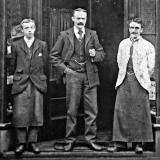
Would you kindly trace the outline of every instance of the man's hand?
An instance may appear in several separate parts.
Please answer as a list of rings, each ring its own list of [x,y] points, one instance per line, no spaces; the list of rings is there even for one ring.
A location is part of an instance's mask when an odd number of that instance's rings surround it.
[[[91,57],[95,57],[96,53],[95,49],[89,49],[89,52]]]
[[[94,58],[96,54],[96,53],[95,49],[89,49],[90,56],[91,58],[91,62],[94,62]]]
[[[66,68],[64,71],[65,74],[75,74],[77,72],[75,71],[74,71],[71,69],[67,67]]]

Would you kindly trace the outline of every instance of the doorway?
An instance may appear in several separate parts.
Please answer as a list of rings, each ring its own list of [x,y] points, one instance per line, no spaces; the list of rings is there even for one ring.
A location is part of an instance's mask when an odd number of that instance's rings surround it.
[[[92,5],[92,25],[93,29],[97,31],[100,41],[103,47],[106,54],[105,58],[103,63],[99,65],[99,73],[101,84],[99,87],[98,94],[99,109],[98,122],[99,134],[99,139],[111,140],[112,136],[113,115],[114,111],[114,107],[116,95],[115,86],[117,78],[118,73],[117,58],[118,46],[120,42],[124,37],[124,31],[123,33],[124,24],[123,26],[124,20],[124,1],[122,0],[96,0]]]

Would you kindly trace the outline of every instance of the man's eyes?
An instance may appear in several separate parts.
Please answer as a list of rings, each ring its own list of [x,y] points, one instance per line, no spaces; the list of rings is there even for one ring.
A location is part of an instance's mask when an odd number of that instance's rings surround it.
[[[81,20],[79,19],[84,20],[85,20],[85,18],[77,18],[77,20]]]
[[[28,28],[34,29],[34,27],[26,27],[23,29],[30,29]]]
[[[131,29],[137,29],[137,30],[141,28],[139,27],[134,27],[130,26]]]

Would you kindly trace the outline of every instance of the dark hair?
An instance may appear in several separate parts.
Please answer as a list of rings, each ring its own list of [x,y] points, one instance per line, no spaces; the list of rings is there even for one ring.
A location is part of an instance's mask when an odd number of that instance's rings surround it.
[[[133,18],[135,19],[131,19],[129,22],[130,25],[131,22],[135,22],[141,25],[142,29],[144,27],[143,24],[142,19],[140,18]]]
[[[86,10],[81,8],[76,8],[78,9],[74,9],[73,12],[73,17],[76,11],[81,12],[83,12],[87,14],[87,11]]]

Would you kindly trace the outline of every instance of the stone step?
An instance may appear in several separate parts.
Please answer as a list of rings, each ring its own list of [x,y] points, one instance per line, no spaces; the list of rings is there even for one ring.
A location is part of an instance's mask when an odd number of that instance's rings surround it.
[[[24,152],[22,156],[18,157],[15,156],[13,151],[7,152],[3,155],[4,158],[10,160],[15,160],[19,159],[28,160],[52,160],[50,159],[59,160],[98,160],[159,160],[160,158],[160,157],[156,157],[155,153],[147,151],[140,155],[138,155],[131,151],[120,152],[114,153],[109,153],[105,151],[100,152],[88,150],[87,149],[82,151],[83,150],[79,150],[75,149],[71,152],[53,151],[52,151],[48,149],[48,151],[43,151],[39,154],[34,154],[30,152]]]
[[[19,159],[28,160],[52,160],[50,159],[57,160],[121,160],[139,160],[137,159],[144,160],[160,160],[160,158],[158,157],[156,157],[155,152],[146,148],[145,149],[144,153],[142,155],[138,155],[133,151],[131,147],[126,151],[120,152],[111,153],[107,152],[107,149],[108,143],[101,143],[102,148],[103,146],[103,151],[100,152],[91,150],[91,148],[83,141],[79,141],[76,143],[72,152],[64,152],[63,149],[64,144],[65,144],[63,140],[59,140],[54,141],[50,141],[42,142],[38,144],[41,151],[41,153],[39,154],[34,154],[31,152],[25,151],[21,157],[16,157],[12,148],[12,151],[4,152],[3,155],[4,158],[10,160],[15,160]]]

